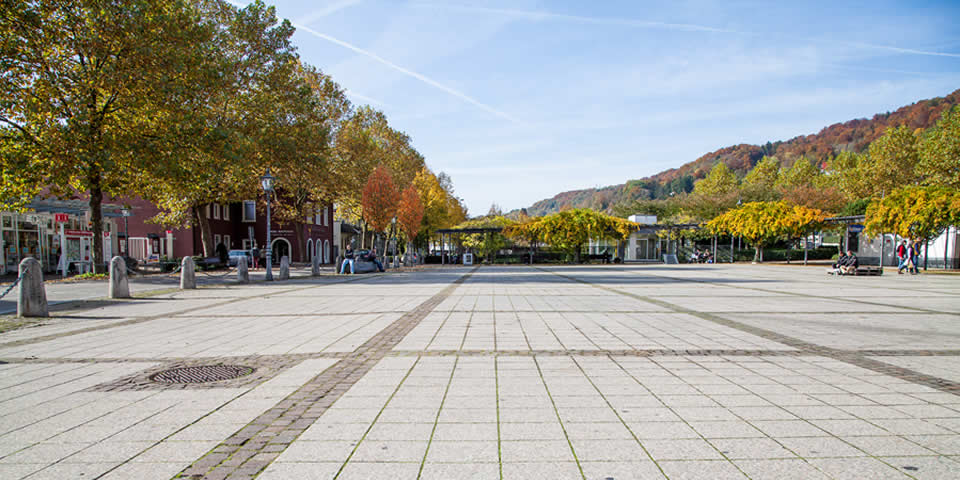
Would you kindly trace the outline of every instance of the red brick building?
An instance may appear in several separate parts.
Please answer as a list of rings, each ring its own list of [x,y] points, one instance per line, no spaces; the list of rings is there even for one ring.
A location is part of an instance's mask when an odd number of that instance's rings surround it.
[[[146,222],[160,212],[158,208],[149,202],[139,199],[129,199],[121,202],[113,199],[113,203],[123,203],[131,206],[132,216],[126,218],[129,233],[120,219],[117,226],[118,240],[117,251],[141,260],[164,258],[180,258],[186,256],[203,254],[201,236],[199,228],[168,229],[160,225]],[[273,257],[277,263],[284,254],[290,256],[292,262],[311,262],[314,255],[320,255],[320,263],[333,263],[333,210],[331,205],[324,205],[316,215],[304,219],[304,238],[297,238],[295,225],[278,224],[274,219],[271,226]],[[240,249],[250,249],[255,245],[262,249],[266,244],[266,214],[258,210],[256,202],[252,200],[228,204],[211,204],[202,212],[209,222],[215,246],[221,243],[229,250]],[[304,247],[302,257],[300,251],[301,243]]]

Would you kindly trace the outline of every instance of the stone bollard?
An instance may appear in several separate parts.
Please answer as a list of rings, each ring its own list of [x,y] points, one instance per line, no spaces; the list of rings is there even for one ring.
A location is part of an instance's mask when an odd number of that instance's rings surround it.
[[[320,256],[318,255],[314,255],[312,260],[311,273],[312,276],[319,276],[320,274]]]
[[[41,265],[39,261],[34,258],[30,257],[23,260],[19,266],[19,293],[17,303],[17,317],[49,317],[49,312],[47,298],[46,298]]]
[[[181,270],[180,289],[196,289],[196,285],[195,264],[192,257],[187,256],[182,259],[181,266]]]
[[[239,283],[244,284],[249,283],[248,262],[243,258],[238,260],[237,267],[237,276]]]
[[[287,256],[282,256],[280,263],[280,270],[278,278],[280,280],[287,280],[290,278],[290,274],[289,270],[290,266],[289,257]]]
[[[129,287],[126,264],[123,258],[119,256],[115,256],[110,260],[109,275],[109,290],[108,294],[109,298],[130,298]]]

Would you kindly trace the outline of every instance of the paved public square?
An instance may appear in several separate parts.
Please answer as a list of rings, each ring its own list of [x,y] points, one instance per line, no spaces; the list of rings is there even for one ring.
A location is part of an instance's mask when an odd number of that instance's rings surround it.
[[[448,268],[363,276],[328,276],[246,285],[209,283],[189,292],[167,288],[143,299],[59,304],[50,320],[0,335],[0,479],[260,479],[264,480],[449,479],[948,479],[960,476],[960,276],[829,277],[822,268],[766,265],[576,266]],[[172,367],[239,365],[253,372],[232,380],[193,384],[156,382],[152,376]]]

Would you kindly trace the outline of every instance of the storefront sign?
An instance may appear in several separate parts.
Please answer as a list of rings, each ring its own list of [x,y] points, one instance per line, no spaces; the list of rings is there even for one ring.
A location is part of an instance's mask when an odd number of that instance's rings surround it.
[[[93,233],[89,231],[71,230],[65,230],[64,234],[68,236],[83,237],[92,237]]]
[[[64,213],[59,213],[55,214],[55,222],[58,223],[64,223],[68,222],[68,214]]]

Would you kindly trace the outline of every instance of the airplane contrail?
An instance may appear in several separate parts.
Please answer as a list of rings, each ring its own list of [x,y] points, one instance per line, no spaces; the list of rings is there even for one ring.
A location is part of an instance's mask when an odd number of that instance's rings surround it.
[[[605,25],[615,25],[638,28],[649,28],[722,33],[749,33],[714,27],[693,24],[647,21],[623,18],[591,17],[556,13],[545,11],[534,11],[483,7],[426,3],[418,3],[413,6],[492,13],[536,20],[560,20],[581,23]]]
[[[469,96],[464,93],[442,84],[417,72],[398,65],[374,53],[328,35],[322,33],[300,24],[292,23],[298,30],[302,30],[315,36],[370,58],[390,68],[408,76],[412,77],[462,100],[487,112],[515,123],[523,123],[508,114],[483,103]]]
[[[496,109],[473,98],[464,93],[440,83],[419,73],[396,64],[374,53],[333,37],[317,31],[307,26],[295,22],[291,22],[294,27],[322,39],[372,59],[394,70],[411,77],[449,94],[496,116],[510,121],[514,123],[522,123],[521,121],[506,113]],[[230,0],[226,1],[242,9],[246,4]]]
[[[506,9],[470,6],[429,3],[417,3],[413,6],[490,13],[534,20],[557,20],[588,24],[621,26],[639,28],[647,28],[716,33],[727,33],[749,35],[763,35],[759,33],[720,28],[694,24],[647,21],[623,18],[593,17],[554,13],[546,11]],[[851,42],[830,42],[853,47],[881,50],[905,54],[960,58],[960,54],[898,47],[894,46]],[[823,42],[825,40],[809,39],[813,41]]]

